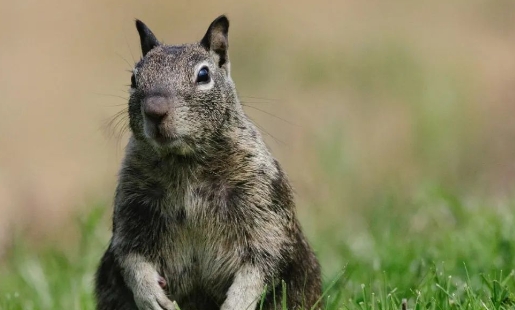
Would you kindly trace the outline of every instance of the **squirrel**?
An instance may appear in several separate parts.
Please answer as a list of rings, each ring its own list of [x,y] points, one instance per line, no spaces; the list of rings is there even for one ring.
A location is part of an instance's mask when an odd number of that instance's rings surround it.
[[[319,262],[302,232],[296,214],[292,188],[284,171],[268,150],[259,132],[243,111],[230,75],[230,63],[228,55],[228,18],[223,15],[213,21],[200,42],[180,45],[167,45],[158,41],[150,29],[141,20],[135,20],[143,56],[133,69],[128,106],[130,136],[119,175],[114,201],[112,236],[109,245],[100,262],[95,277],[95,296],[98,310],[130,309],[173,310],[213,309],[233,310],[281,308],[284,302],[288,309],[322,309],[321,274]]]

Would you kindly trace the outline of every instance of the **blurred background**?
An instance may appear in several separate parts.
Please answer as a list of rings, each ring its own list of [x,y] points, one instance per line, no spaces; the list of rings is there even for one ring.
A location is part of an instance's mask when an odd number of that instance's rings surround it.
[[[515,2],[509,0],[395,1],[203,1],[5,1],[0,1],[0,254],[5,257],[18,237],[35,247],[43,240],[72,245],[78,234],[74,217],[100,204],[106,210],[103,228],[108,236],[111,203],[127,134],[122,132],[124,123],[114,116],[125,108],[131,67],[141,56],[134,18],[142,19],[164,43],[176,44],[200,40],[213,19],[224,12],[230,19],[230,55],[233,77],[248,115],[259,125],[271,150],[285,168],[295,188],[301,221],[322,259],[325,270],[337,270],[343,263],[329,259],[339,243],[354,257],[365,257],[374,265],[370,235],[378,226],[385,235],[396,230],[399,237],[457,227],[461,210],[453,201],[487,201],[490,209],[513,197],[515,174]]]

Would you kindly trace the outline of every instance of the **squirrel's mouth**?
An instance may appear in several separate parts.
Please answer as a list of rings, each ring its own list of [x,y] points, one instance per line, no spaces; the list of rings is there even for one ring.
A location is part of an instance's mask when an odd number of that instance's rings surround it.
[[[174,134],[163,134],[160,130],[156,130],[154,133],[150,138],[158,144],[163,146],[172,144],[180,140],[178,136]]]
[[[176,140],[170,138],[164,137],[158,137],[154,138],[155,143],[156,142],[160,145],[167,145],[172,143]]]
[[[148,120],[145,120],[144,125],[144,133],[149,142],[156,148],[161,150],[165,150],[169,152],[185,155],[191,153],[193,150],[192,145],[187,137],[181,135],[177,133],[177,131],[171,122],[162,122],[157,124]]]
[[[176,135],[170,136],[164,135],[160,133],[156,133],[151,139],[152,143],[156,148],[170,153],[182,155],[187,155],[192,153],[193,149],[187,138],[182,138]]]
[[[176,141],[180,138],[175,131],[175,130],[165,123],[155,124],[149,121],[145,121],[144,126],[144,132],[147,138],[148,139],[155,142],[159,145],[165,145],[170,144]]]

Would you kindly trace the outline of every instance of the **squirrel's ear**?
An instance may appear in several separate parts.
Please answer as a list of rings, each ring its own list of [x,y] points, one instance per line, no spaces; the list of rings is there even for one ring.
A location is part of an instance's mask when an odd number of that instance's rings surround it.
[[[221,15],[212,22],[203,38],[199,43],[208,50],[213,52],[217,55],[218,59],[219,66],[222,67],[228,60],[228,37],[229,21],[225,15]]]
[[[141,21],[137,19],[136,20],[136,27],[138,31],[140,38],[141,45],[143,56],[144,56],[152,49],[160,44],[150,29]]]

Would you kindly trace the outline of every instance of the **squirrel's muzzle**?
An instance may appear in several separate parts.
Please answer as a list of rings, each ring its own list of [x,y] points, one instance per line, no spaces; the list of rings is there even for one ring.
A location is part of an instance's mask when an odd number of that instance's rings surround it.
[[[175,119],[174,112],[174,105],[173,100],[166,96],[161,96],[157,95],[155,96],[149,96],[142,101],[142,112],[144,119],[144,129],[147,137],[161,144],[166,144],[176,139],[177,137],[177,131],[174,120]]]

